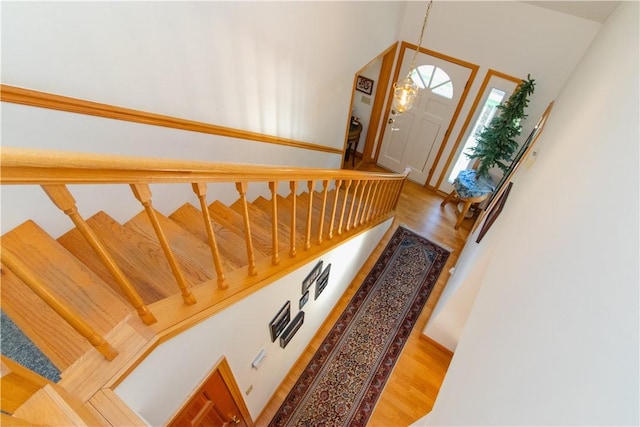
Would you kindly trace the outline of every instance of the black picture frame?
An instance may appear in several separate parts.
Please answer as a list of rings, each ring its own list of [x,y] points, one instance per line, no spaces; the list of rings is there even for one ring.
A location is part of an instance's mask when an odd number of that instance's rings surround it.
[[[356,81],[356,90],[371,95],[372,93],[374,82],[372,79],[367,78],[363,76],[358,75]]]
[[[302,311],[300,311],[291,322],[287,327],[282,334],[280,338],[280,347],[285,348],[300,328],[304,321],[304,317],[305,313]]]
[[[269,324],[270,335],[271,337],[271,341],[274,342],[286,327],[289,323],[290,319],[290,301],[287,301],[281,308],[276,315]]]
[[[310,293],[309,291],[308,291],[303,294],[299,301],[299,309],[302,309],[309,299]]]
[[[329,280],[329,276],[331,267],[331,264],[328,264],[327,266],[322,272],[318,278],[316,284],[314,300],[318,298],[321,293],[323,292],[327,285]]]
[[[303,279],[301,293],[305,294],[312,285],[322,270],[323,262],[321,259],[314,267],[304,280]]]
[[[491,227],[497,218],[500,214],[505,204],[510,191],[513,185],[513,182],[509,182],[497,202],[493,207],[488,213],[476,240],[476,243],[480,243],[481,240]]]

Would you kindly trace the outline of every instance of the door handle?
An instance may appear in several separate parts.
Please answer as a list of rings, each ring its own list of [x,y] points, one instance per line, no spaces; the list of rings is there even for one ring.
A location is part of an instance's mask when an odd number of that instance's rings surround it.
[[[232,421],[234,425],[238,425],[241,421],[242,420],[238,419],[236,415],[232,415],[231,420]]]

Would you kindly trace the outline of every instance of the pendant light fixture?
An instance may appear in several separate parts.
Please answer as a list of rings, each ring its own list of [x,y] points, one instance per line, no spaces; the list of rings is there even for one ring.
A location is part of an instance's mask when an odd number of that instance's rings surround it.
[[[395,106],[398,113],[402,113],[408,110],[412,107],[418,92],[418,87],[411,76],[415,70],[417,56],[421,48],[424,33],[429,14],[434,0],[430,0],[426,10],[422,26],[417,47],[414,53],[409,72],[402,82],[398,81],[393,84],[395,102]]]

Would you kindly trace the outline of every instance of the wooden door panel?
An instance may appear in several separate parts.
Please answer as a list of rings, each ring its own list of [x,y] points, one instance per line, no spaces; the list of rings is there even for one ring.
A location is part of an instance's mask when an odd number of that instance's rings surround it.
[[[234,426],[241,427],[248,427],[248,424],[243,417],[239,407],[234,400],[231,392],[227,386],[219,370],[215,370],[211,375],[172,421],[169,425],[172,427],[228,427]]]

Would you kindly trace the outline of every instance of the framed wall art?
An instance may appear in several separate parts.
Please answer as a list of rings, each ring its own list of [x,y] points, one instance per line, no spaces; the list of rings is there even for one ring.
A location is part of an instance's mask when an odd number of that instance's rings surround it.
[[[321,259],[314,267],[304,280],[303,279],[301,294],[305,294],[319,275],[322,270],[323,262]]]
[[[373,87],[374,81],[368,78],[358,75],[356,81],[356,90],[363,92],[371,96]]]
[[[299,309],[302,309],[307,302],[308,302],[310,294],[311,293],[307,290],[301,298],[300,297],[299,304]]]
[[[509,182],[504,191],[500,196],[497,202],[491,209],[487,214],[486,219],[480,231],[476,240],[476,243],[480,243],[481,240],[491,227],[497,218],[500,214],[506,202],[508,196],[514,182]]]
[[[287,301],[282,307],[276,315],[270,322],[269,327],[271,337],[271,341],[274,342],[276,339],[282,332],[289,323],[290,319],[290,301]]]
[[[328,283],[331,266],[331,264],[328,264],[326,268],[322,272],[318,278],[316,285],[314,299],[317,299],[318,297],[323,291],[326,287]]]
[[[290,341],[302,325],[304,320],[304,312],[300,311],[285,330],[282,334],[280,338],[280,347],[285,348]]]

